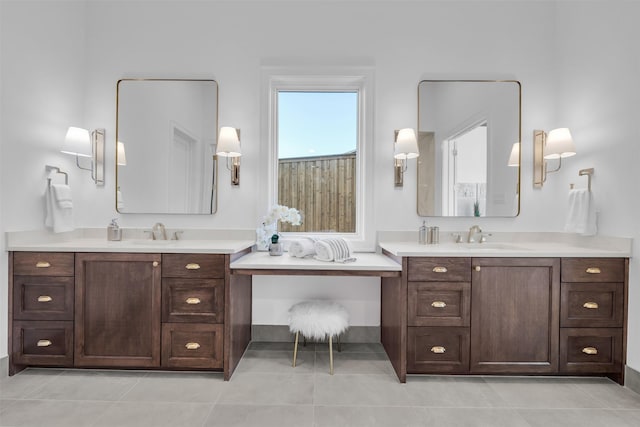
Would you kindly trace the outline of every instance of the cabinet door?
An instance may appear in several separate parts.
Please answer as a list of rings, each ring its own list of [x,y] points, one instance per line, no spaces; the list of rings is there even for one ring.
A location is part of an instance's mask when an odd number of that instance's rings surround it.
[[[160,254],[76,254],[75,353],[75,366],[139,367],[154,367],[160,365],[161,306],[161,279]]]
[[[552,373],[558,371],[559,313],[559,259],[531,258],[473,258],[472,263],[471,354],[470,370],[475,373]]]

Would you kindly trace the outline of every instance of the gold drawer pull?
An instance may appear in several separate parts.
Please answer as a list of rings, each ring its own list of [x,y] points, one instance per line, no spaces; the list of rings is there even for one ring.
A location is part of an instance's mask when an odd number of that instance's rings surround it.
[[[199,264],[195,263],[189,263],[184,267],[188,270],[197,270],[201,268]]]
[[[37,347],[47,347],[52,345],[52,342],[49,340],[39,340],[37,343]]]
[[[598,303],[596,302],[585,302],[583,305],[584,308],[591,309],[598,309],[599,307]]]
[[[586,347],[582,349],[582,352],[588,355],[596,355],[598,354],[598,350],[594,347]]]
[[[445,308],[447,304],[443,301],[435,301],[431,303],[431,306],[435,308]]]
[[[196,350],[200,348],[200,344],[196,342],[189,342],[184,346],[189,350]]]
[[[38,296],[37,301],[43,303],[47,302],[51,302],[52,301],[52,297],[45,295],[40,295],[42,296]]]
[[[152,263],[153,267],[157,267],[159,265],[158,261],[155,261]]]
[[[590,267],[586,269],[586,273],[591,274],[599,274],[601,273],[601,269],[597,267]]]
[[[188,304],[193,305],[200,304],[201,302],[201,300],[199,298],[195,297],[190,297],[185,300],[185,302]]]
[[[436,354],[441,354],[445,353],[446,350],[445,347],[441,346],[435,346],[431,348],[430,351]]]
[[[36,268],[48,268],[52,265],[48,262],[44,261],[38,261],[36,264]]]
[[[481,266],[477,265],[479,266],[475,266],[475,268],[474,268],[476,272],[480,272],[481,270]]]
[[[449,270],[446,267],[442,266],[437,266],[432,269],[432,271],[435,273],[445,273]]]

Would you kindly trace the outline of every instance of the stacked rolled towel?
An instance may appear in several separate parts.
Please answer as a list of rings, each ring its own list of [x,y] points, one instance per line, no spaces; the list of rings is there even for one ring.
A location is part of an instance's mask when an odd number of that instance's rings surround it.
[[[310,238],[303,238],[299,239],[291,240],[288,251],[290,256],[302,258],[310,256],[314,256],[316,254],[315,245],[316,239]]]
[[[351,255],[352,251],[349,243],[344,238],[329,238],[316,241],[315,244],[315,250],[316,254],[314,258],[317,260],[331,262],[331,261],[340,262],[351,262],[357,259]]]

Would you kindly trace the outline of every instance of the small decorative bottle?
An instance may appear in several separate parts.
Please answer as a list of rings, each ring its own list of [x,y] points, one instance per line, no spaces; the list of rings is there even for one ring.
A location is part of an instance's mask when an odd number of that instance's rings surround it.
[[[418,243],[421,244],[426,245],[427,243],[427,233],[426,220],[425,222],[424,220],[422,225],[419,229]]]
[[[283,254],[283,250],[282,243],[278,242],[279,238],[278,234],[274,234],[271,238],[271,243],[269,246],[269,254],[272,256],[280,256]]]

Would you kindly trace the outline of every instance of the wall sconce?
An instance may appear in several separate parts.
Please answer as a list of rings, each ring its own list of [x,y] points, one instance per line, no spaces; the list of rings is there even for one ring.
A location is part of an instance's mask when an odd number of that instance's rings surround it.
[[[119,141],[117,143],[117,151],[116,155],[117,157],[117,161],[116,161],[118,166],[127,166],[125,147],[123,142]]]
[[[568,128],[559,128],[550,131],[547,135],[543,130],[534,130],[534,188],[541,188],[546,180],[548,173],[556,172],[561,168],[562,162],[562,158],[570,157],[576,154],[575,146],[572,137]],[[555,160],[556,158],[559,162],[557,168],[550,170],[548,169],[547,160]]]
[[[508,164],[509,167],[519,167],[520,165],[520,142],[517,142],[513,144],[511,152],[509,157]]]
[[[104,185],[104,151],[105,129],[99,129],[94,130],[90,133],[86,129],[75,127],[69,127],[62,147],[61,152],[67,154],[75,155],[76,159],[76,164],[78,168],[91,171],[91,179],[98,185]],[[84,167],[80,165],[80,157],[90,158],[90,167]]]
[[[222,157],[226,157],[226,163],[227,167],[231,172],[231,184],[236,186],[239,185],[240,155],[242,156],[240,142],[240,130],[232,127],[221,127],[219,132],[218,143],[216,149],[216,154]]]
[[[407,160],[418,157],[419,153],[415,130],[411,128],[406,128],[394,131],[394,182],[396,187],[403,187],[403,177],[404,173],[407,169]]]

